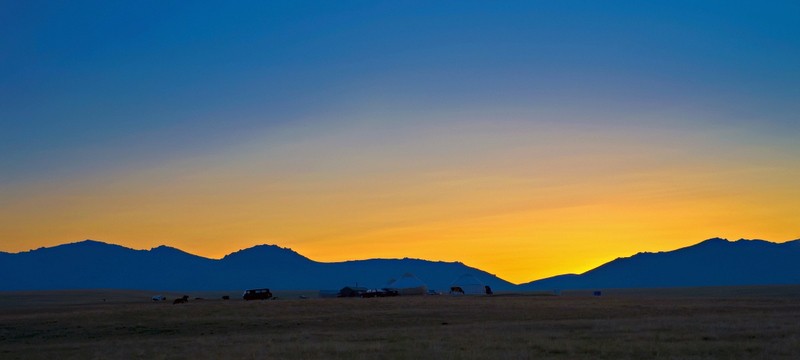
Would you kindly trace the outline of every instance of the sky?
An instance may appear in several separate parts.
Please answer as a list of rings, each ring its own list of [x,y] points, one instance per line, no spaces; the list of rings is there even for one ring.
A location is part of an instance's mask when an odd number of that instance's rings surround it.
[[[0,251],[16,252],[91,238],[143,250],[164,244],[213,259],[261,243],[289,247],[316,261],[406,257],[462,262],[518,283],[560,274],[583,272],[613,259],[643,251],[668,251],[713,237],[765,239],[778,242],[800,238],[800,5],[793,1],[564,1],[267,1],[215,2],[2,1],[0,12]]]

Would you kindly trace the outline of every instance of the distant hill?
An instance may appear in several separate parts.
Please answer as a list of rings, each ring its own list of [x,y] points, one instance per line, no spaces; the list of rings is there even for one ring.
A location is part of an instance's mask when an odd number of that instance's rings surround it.
[[[329,263],[315,262],[289,249],[271,245],[261,245],[235,252],[219,260],[196,256],[171,247],[161,246],[148,250],[138,250],[91,240],[17,253],[0,253],[0,290],[89,289],[93,288],[171,290],[228,290],[261,287],[284,290],[332,289],[355,285],[376,288],[384,286],[390,278],[398,278],[407,272],[413,273],[432,289],[447,289],[453,280],[466,273],[472,274],[496,290],[511,290],[516,286],[487,272],[456,262],[437,262],[415,259],[376,259]]]
[[[106,289],[141,289],[170,291],[193,290],[230,290],[260,287],[282,290],[338,289],[349,284],[379,289],[391,279],[400,277],[407,272],[413,273],[433,289],[446,290],[453,280],[466,273],[472,274],[496,290],[530,290],[628,288],[800,284],[800,240],[778,243],[756,240],[731,241],[715,238],[691,246],[667,252],[641,253],[625,258],[619,258],[582,274],[566,274],[522,284],[517,286],[486,272],[458,262],[440,262],[416,259],[376,259],[326,263],[313,261],[290,249],[271,245],[261,245],[235,252],[219,260],[200,257],[171,247],[161,246],[148,250],[138,250],[91,240],[17,253],[0,252],[0,290]]]
[[[670,287],[757,285],[800,284],[800,239],[779,244],[761,240],[746,240],[730,241],[718,238],[713,238],[691,246],[667,252],[649,253],[639,253],[630,257],[617,259],[579,275],[571,274],[557,276],[519,285],[520,290],[529,290],[627,288],[647,288]]]

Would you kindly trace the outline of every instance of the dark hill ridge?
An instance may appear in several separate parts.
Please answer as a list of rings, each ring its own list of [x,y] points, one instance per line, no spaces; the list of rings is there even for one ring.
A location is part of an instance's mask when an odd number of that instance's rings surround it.
[[[289,248],[283,248],[276,245],[256,245],[256,246],[234,252],[223,257],[222,261],[249,262],[258,261],[263,258],[268,258],[273,263],[277,261],[284,263],[300,263],[312,261]]]
[[[389,279],[399,277],[406,272],[412,272],[434,289],[446,289],[454,279],[465,273],[471,273],[497,290],[512,290],[514,285],[493,275],[457,262],[437,262],[414,259],[377,259],[331,263],[315,262],[289,249],[271,245],[261,245],[235,252],[217,260],[193,255],[171,247],[161,246],[148,250],[138,250],[92,240],[84,241],[12,254],[0,252],[0,290],[84,289],[89,288],[175,290],[228,290],[258,287],[269,287],[273,289],[337,289],[347,285],[358,285],[370,287],[382,287]]]
[[[713,238],[691,246],[667,252],[649,253],[639,253],[630,257],[617,259],[579,275],[571,274],[557,276],[520,285],[520,289],[531,290],[618,288],[646,288],[671,287],[800,284],[800,239],[783,243],[774,243],[762,240],[748,240],[742,239],[733,242],[718,238]]]
[[[411,272],[428,284],[430,288],[443,290],[449,287],[450,283],[464,273],[471,273],[495,290],[529,290],[674,287],[744,285],[800,284],[800,240],[778,243],[759,240],[739,240],[733,242],[715,237],[692,246],[666,252],[641,253],[609,262],[580,275],[572,274],[561,275],[516,286],[493,275],[458,262],[440,262],[417,259],[376,259],[326,263],[313,261],[290,249],[272,245],[261,245],[235,252],[218,260],[201,257],[165,245],[148,250],[138,250],[91,240],[17,253],[0,252],[0,290],[22,290],[100,288],[169,290],[229,290],[256,287],[269,287],[275,289],[336,289],[346,285],[381,287],[390,279],[399,277],[406,272]]]

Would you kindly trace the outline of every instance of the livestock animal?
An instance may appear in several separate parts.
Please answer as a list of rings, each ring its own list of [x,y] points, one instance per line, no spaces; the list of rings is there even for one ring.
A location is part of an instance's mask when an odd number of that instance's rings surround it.
[[[189,303],[188,302],[188,298],[190,298],[186,295],[184,295],[184,296],[180,298],[176,298],[173,302],[173,304]]]
[[[464,290],[459,286],[454,286],[450,288],[450,294],[459,294],[459,293],[463,295],[465,294]]]

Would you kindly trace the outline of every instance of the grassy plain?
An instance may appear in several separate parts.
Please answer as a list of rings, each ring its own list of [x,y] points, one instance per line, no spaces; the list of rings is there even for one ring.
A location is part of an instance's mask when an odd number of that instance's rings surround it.
[[[279,301],[238,301],[238,293],[231,292],[232,301],[219,300],[222,293],[193,294],[189,304],[150,301],[151,292],[109,290],[0,293],[0,359],[131,358],[168,359],[201,358],[261,359],[266,358],[485,358],[697,359],[728,358],[751,359],[800,359],[800,286],[768,287],[606,291],[598,298],[583,292],[565,292],[560,296],[519,294],[473,297],[430,296],[365,299],[298,299],[302,293],[278,293]],[[180,294],[165,294],[171,299]],[[207,300],[193,300],[200,295]]]

